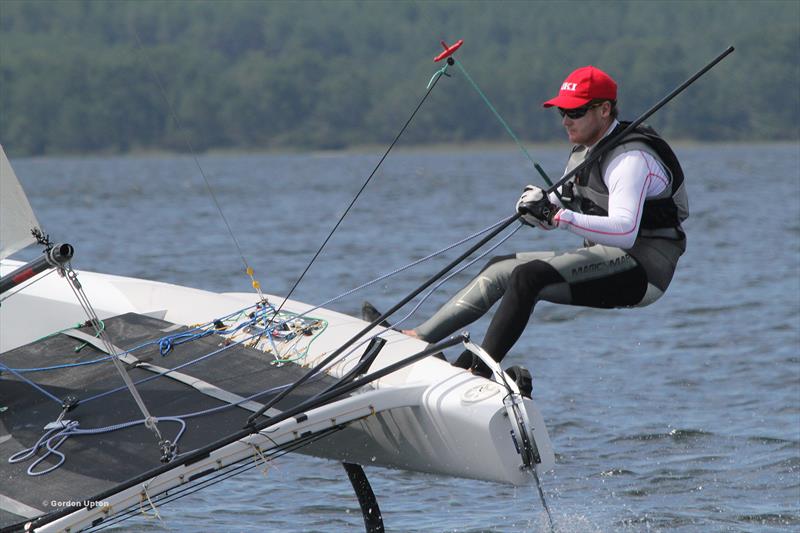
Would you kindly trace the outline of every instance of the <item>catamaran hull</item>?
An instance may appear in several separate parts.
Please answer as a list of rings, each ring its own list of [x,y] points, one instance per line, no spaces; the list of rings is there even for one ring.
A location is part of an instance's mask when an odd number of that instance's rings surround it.
[[[146,482],[149,497],[189,482],[197,472],[208,474],[252,457],[254,446],[267,451],[313,433],[337,429],[298,450],[302,453],[340,461],[521,485],[531,483],[531,470],[523,468],[519,434],[504,403],[508,391],[502,385],[456,368],[439,359],[429,357],[382,378],[342,400],[308,411],[304,417],[289,418],[268,432],[257,433],[211,453],[206,459],[168,471]],[[220,294],[164,283],[81,271],[78,278],[100,319],[131,313],[150,316],[176,324],[189,325],[208,322],[253,304],[255,295],[239,293]],[[65,279],[51,274],[19,291],[0,305],[0,348],[4,352],[87,319]],[[314,342],[301,364],[310,368],[367,325],[364,321],[326,309],[313,309],[312,316],[327,320],[328,327]],[[387,341],[369,371],[379,370],[425,349],[426,343],[390,330],[379,333]],[[553,468],[554,456],[545,424],[533,401],[526,399],[523,404],[540,461],[535,467],[539,472]],[[332,377],[341,377],[357,364],[367,345],[361,345],[327,370]],[[83,509],[58,523],[84,526],[110,513],[106,508]],[[141,502],[141,485],[110,496],[110,504],[118,510]],[[310,305],[288,300],[283,309],[299,314],[311,310]],[[0,265],[0,273],[11,271],[20,264],[6,259]],[[280,302],[280,298],[269,296],[270,301]],[[250,413],[242,411],[242,421]]]

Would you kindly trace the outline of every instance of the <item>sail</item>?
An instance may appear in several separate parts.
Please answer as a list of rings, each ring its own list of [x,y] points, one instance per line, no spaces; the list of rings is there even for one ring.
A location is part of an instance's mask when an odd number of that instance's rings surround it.
[[[0,146],[0,260],[25,247],[36,242],[30,230],[39,227],[37,219],[1,145]]]

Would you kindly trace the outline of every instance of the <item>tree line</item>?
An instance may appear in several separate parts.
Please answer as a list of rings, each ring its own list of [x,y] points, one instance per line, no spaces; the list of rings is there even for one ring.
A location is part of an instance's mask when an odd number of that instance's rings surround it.
[[[611,73],[619,83],[621,116],[630,118],[642,112],[732,43],[738,50],[650,121],[667,137],[702,141],[793,140],[800,139],[800,8],[796,2],[770,1],[645,2],[405,1],[195,1],[3,0],[0,4],[0,138],[10,152],[17,155],[65,153],[120,153],[143,150],[276,149],[332,149],[391,141],[425,92],[428,80],[443,65],[431,61],[441,49],[439,41],[466,40],[457,58],[518,135],[528,141],[540,142],[564,138],[558,117],[541,109],[541,102],[554,94],[565,76],[574,68],[591,63]],[[451,67],[432,93],[402,141],[407,144],[504,141],[507,135],[458,69]]]

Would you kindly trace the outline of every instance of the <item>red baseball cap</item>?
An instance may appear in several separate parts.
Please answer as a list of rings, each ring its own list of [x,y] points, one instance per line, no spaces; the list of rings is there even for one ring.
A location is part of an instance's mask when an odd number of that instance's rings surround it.
[[[580,107],[595,99],[616,100],[617,94],[617,83],[607,74],[594,66],[585,66],[573,71],[562,84],[558,95],[542,104],[546,108],[555,106],[567,109],[571,109]]]

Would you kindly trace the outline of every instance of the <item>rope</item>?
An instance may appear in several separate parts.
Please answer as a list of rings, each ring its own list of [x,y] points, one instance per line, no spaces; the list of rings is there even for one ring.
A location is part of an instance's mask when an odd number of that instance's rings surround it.
[[[520,149],[533,165],[548,186],[553,186],[551,181],[539,163],[535,161],[504,119],[502,117],[483,92],[470,76],[459,61],[453,60],[469,82],[502,125],[515,142]]]
[[[328,235],[303,271],[279,306],[277,311],[280,311],[292,294],[340,225],[343,220],[382,164],[390,152],[416,115],[419,110],[445,72],[445,67],[434,75],[435,79],[419,102],[417,106],[378,162],[368,177],[338,220]]]
[[[172,351],[174,347],[182,344],[203,338],[215,333],[215,330],[207,330],[200,333],[192,333],[186,332],[161,338],[158,342],[159,344],[159,351],[162,357],[165,357],[168,353]]]
[[[19,378],[50,399],[51,399],[60,405],[63,405],[63,401],[45,389],[23,375],[17,370],[9,367],[4,364],[0,362],[0,369],[5,370],[10,372]]]
[[[136,381],[134,385],[140,385],[166,375],[170,373],[198,363],[228,350],[260,337],[265,333],[260,331],[246,336],[243,338],[224,345],[222,347],[207,354],[186,362],[164,371],[156,373],[151,376]],[[127,387],[121,386],[114,389],[102,392],[80,401],[84,403],[91,401],[116,393],[125,389]],[[246,323],[241,325],[242,328],[249,324]],[[266,318],[257,316],[253,320],[260,318]]]
[[[93,360],[40,367],[24,368],[9,368],[9,370],[20,373],[27,373],[56,370],[95,364],[110,360],[114,356],[108,355]],[[219,321],[224,321],[229,320],[235,316],[240,316],[248,310],[258,305],[258,304],[247,307],[220,318],[207,323],[198,325],[184,333],[188,334],[194,331],[200,331],[204,328],[214,324]],[[163,338],[156,339],[143,343],[138,346],[125,350],[121,355],[130,354],[154,344],[160,344]],[[62,332],[67,331],[73,328],[68,328],[42,338],[48,338]],[[79,324],[75,327],[81,327],[83,324]]]
[[[158,520],[163,523],[163,521],[157,508],[151,499],[148,492],[148,488],[147,483],[143,483],[141,486],[144,491],[140,494],[144,497],[140,502],[140,510],[142,515],[146,518],[154,518]],[[153,511],[153,516],[149,515],[144,507],[144,501],[145,497]]]
[[[140,385],[158,378],[196,363],[200,362],[225,351],[257,336],[259,335],[253,335],[243,340],[234,342],[210,353],[167,370],[139,380],[135,382],[136,385]],[[114,389],[97,394],[80,401],[84,403],[91,401],[116,393],[125,389],[126,387],[122,386]]]
[[[73,349],[76,353],[81,351],[84,347],[88,346],[89,344],[88,342],[84,342]],[[103,331],[105,330],[105,322],[101,320],[98,319],[100,330]],[[97,335],[94,336],[97,338]]]
[[[86,429],[79,429],[79,421],[57,421],[56,426],[46,429],[46,433],[32,446],[15,453],[7,461],[12,464],[22,462],[31,458],[44,448],[46,453],[40,457],[28,467],[27,472],[29,476],[38,476],[46,474],[60,467],[66,459],[65,454],[57,450],[70,436],[93,435],[107,433],[129,428],[141,424],[146,424],[146,420],[142,419],[98,428]],[[170,446],[174,455],[179,440],[185,432],[186,426],[185,419],[203,416],[233,408],[262,396],[279,392],[291,384],[285,384],[258,392],[235,402],[199,411],[172,416],[160,417],[159,421],[172,421],[180,424],[181,428]],[[59,458],[57,462],[49,468],[39,471],[34,469],[51,455],[55,455]],[[323,378],[319,376],[315,380]],[[56,397],[56,401],[61,402]]]
[[[152,344],[159,344],[159,349],[163,350],[165,346],[173,347],[214,333],[225,335],[233,334],[247,327],[252,327],[260,320],[266,320],[266,315],[269,309],[263,308],[253,313],[251,319],[240,324],[233,328],[225,330],[209,330],[194,334],[189,332],[148,342],[122,353],[128,354]],[[55,370],[86,365],[106,361],[114,357],[110,355],[90,361],[45,367],[22,369],[13,369],[0,364],[38,390],[60,404],[63,402],[21,374],[28,372]],[[186,362],[176,367],[137,381],[133,385],[139,385],[204,360],[223,351],[230,347],[246,343],[264,334],[259,332],[213,352]],[[273,343],[277,362],[284,362],[293,361],[306,356],[310,346],[327,328],[327,321],[315,318],[313,324],[303,326],[302,331],[319,323],[321,328],[310,340],[308,345],[302,354],[295,347],[306,336],[296,335],[296,344],[289,349],[294,349],[296,355],[290,359],[281,357],[278,347]],[[128,386],[121,386],[81,400],[84,403],[125,390]],[[208,323],[209,326],[238,315],[252,307],[250,306],[220,319]],[[188,334],[188,337],[175,342],[173,338]],[[199,327],[192,331],[201,331]],[[273,337],[268,331],[269,339]],[[255,395],[265,394],[266,391]],[[297,314],[292,319],[297,319]]]
[[[21,462],[31,458],[44,448],[45,453],[39,457],[28,467],[27,472],[29,476],[38,476],[46,474],[60,467],[66,459],[65,454],[57,450],[69,437],[76,435],[94,435],[108,433],[142,424],[147,427],[148,421],[143,419],[94,429],[79,429],[79,421],[63,421],[61,427],[55,427],[50,429],[32,446],[15,453],[7,461],[12,464]],[[158,421],[170,421],[179,423],[181,427],[172,445],[176,445],[186,429],[186,423],[178,417],[162,417]],[[45,470],[35,471],[35,467],[52,455],[58,456],[57,462]]]
[[[8,370],[21,374],[26,373],[30,373],[63,369],[75,367],[91,365],[110,360],[113,356],[105,356],[103,357],[87,361],[72,363],[67,363],[58,365],[54,365],[46,367],[18,368],[8,368]]]

